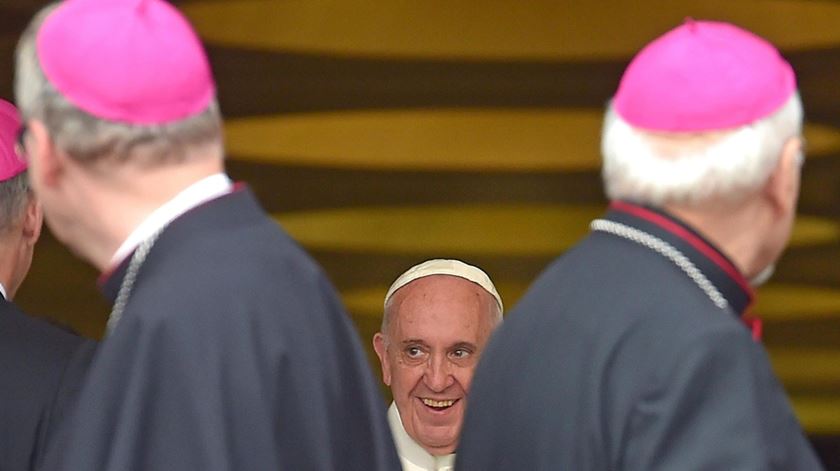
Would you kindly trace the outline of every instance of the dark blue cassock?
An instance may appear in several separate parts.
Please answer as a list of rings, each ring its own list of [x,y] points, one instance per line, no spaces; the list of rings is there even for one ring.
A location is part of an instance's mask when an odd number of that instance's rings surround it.
[[[33,318],[20,311],[15,305],[0,296],[0,389],[0,471],[19,471],[35,469],[40,463],[47,443],[51,441],[59,425],[69,411],[81,385],[86,368],[95,346],[94,342],[79,337],[39,319]]]
[[[754,341],[740,317],[751,302],[752,290],[728,259],[692,229],[663,213],[617,201],[599,228],[555,262],[541,276],[495,334],[483,355],[473,382],[456,463],[458,471],[527,470],[812,470],[821,468],[794,415],[762,347]],[[667,242],[673,251],[639,233]]]
[[[241,189],[202,205],[177,218],[161,234],[141,268],[120,323],[102,343],[92,365],[71,426],[69,444],[48,457],[50,468],[72,471],[255,470],[396,470],[399,464],[385,416],[384,404],[350,321],[322,272],[258,205],[250,190]],[[104,291],[113,299],[125,272],[124,266],[105,282]]]

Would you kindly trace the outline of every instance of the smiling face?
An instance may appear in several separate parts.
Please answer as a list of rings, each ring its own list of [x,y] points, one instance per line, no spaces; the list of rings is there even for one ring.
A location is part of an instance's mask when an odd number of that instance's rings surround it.
[[[433,456],[453,453],[457,444],[471,381],[481,353],[499,317],[494,298],[478,285],[462,278],[446,275],[434,275],[418,279],[399,289],[391,299],[387,308],[391,317],[386,332],[375,334],[374,347],[381,362],[384,382],[390,386],[406,432]]]

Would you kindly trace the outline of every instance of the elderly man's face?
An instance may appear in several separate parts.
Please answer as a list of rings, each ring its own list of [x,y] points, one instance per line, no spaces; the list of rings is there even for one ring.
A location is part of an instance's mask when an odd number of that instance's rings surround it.
[[[374,336],[374,346],[381,361],[384,382],[390,386],[406,432],[425,449],[436,456],[454,452],[462,424],[468,390],[480,355],[496,323],[498,309],[492,296],[476,284],[458,277],[445,275],[434,275],[416,280],[398,290],[390,302],[391,317],[387,333]]]

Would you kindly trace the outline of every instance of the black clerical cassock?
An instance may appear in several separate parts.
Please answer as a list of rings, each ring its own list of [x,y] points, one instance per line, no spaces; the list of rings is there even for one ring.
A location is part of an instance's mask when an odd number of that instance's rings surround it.
[[[751,288],[732,263],[698,233],[665,213],[618,201],[604,219],[593,222],[593,233],[546,269],[500,328],[484,352],[473,382],[456,464],[458,471],[525,470],[684,470],[707,469],[758,470],[812,470],[821,468],[797,421],[764,352],[740,319],[753,298]]]
[[[95,344],[42,320],[31,317],[22,312],[11,302],[0,296],[0,471],[25,471],[35,469],[39,466],[47,444],[51,442],[66,415],[71,410]]]
[[[120,321],[100,346],[71,425],[72,435],[67,445],[47,458],[54,470],[395,470],[399,465],[385,417],[384,406],[355,332],[325,276],[301,249],[263,212],[250,191],[241,188],[190,210],[170,223],[159,236],[138,272]],[[105,282],[105,293],[114,298],[126,272],[124,265]]]

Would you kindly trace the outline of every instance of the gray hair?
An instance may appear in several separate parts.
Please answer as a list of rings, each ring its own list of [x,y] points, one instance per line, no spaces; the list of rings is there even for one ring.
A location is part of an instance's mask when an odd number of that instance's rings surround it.
[[[210,146],[222,155],[222,118],[216,98],[204,111],[180,121],[157,125],[137,125],[100,119],[80,109],[63,97],[47,79],[37,57],[36,40],[37,33],[44,20],[60,5],[52,4],[44,8],[33,18],[20,40],[16,53],[15,96],[23,120],[38,119],[44,123],[55,145],[81,164],[93,163],[108,157],[122,163],[129,161],[147,166],[184,161],[190,154],[190,148]]]
[[[10,179],[0,182],[0,232],[5,232],[11,229],[18,224],[24,213],[27,205],[33,196],[30,189],[27,172],[25,171]]]
[[[767,179],[778,161],[785,143],[802,132],[803,111],[800,96],[796,92],[778,111],[766,118],[733,130],[704,133],[666,133],[650,132],[633,127],[619,116],[610,105],[607,110],[602,134],[603,176],[607,196],[611,199],[628,199],[639,203],[660,206],[667,204],[694,204],[715,198],[737,200],[757,190]]]

